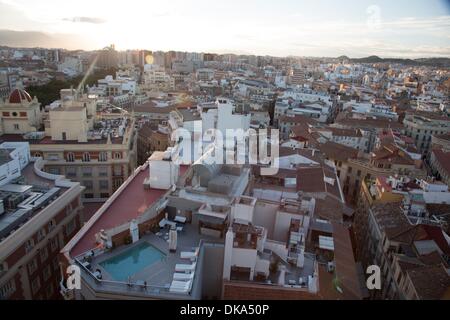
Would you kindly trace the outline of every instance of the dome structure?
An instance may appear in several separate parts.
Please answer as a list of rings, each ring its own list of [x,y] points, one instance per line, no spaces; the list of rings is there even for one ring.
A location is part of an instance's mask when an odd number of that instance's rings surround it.
[[[24,101],[31,102],[32,100],[31,95],[30,97],[29,93],[22,89],[16,89],[12,91],[9,97],[9,103],[13,103],[18,104],[22,103]]]

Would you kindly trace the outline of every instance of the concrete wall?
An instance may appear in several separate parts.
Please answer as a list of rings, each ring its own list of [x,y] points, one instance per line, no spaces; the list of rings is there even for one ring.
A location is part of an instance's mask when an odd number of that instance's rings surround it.
[[[216,244],[215,245],[207,244],[203,244],[203,253],[204,253],[202,269],[206,271],[202,273],[202,299],[218,299],[221,297],[222,281],[222,270],[224,254],[224,246]]]
[[[270,240],[273,236],[275,221],[276,213],[278,209],[278,205],[275,204],[258,201],[255,206],[253,218],[253,224],[255,225],[264,227],[267,231],[267,235]]]

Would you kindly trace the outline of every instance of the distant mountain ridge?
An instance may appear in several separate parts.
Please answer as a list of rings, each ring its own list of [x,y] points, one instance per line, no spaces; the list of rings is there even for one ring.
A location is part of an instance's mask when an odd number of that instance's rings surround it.
[[[416,66],[422,65],[427,66],[446,67],[450,67],[450,58],[440,57],[422,58],[414,59],[392,58],[383,58],[373,55],[372,56],[360,58],[350,58],[347,56],[341,56],[335,59],[342,61],[346,61],[354,63],[395,63],[409,65],[418,65]]]

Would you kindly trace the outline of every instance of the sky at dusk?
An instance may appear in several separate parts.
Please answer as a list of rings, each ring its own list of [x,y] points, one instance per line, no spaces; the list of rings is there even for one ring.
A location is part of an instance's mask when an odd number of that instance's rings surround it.
[[[351,57],[374,55],[385,57],[407,57],[411,58],[437,56],[450,57],[450,1],[439,0],[351,1],[322,0],[314,1],[290,0],[229,0],[225,1],[203,0],[166,0],[162,1],[146,0],[78,0],[74,1],[56,0],[0,0],[0,45],[18,45],[62,47],[70,49],[98,49],[114,43],[118,49],[171,50],[285,56],[289,55],[306,56],[334,56],[347,55]]]

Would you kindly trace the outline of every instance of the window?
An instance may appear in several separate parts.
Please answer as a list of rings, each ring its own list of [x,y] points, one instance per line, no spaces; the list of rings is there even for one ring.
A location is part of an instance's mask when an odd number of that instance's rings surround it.
[[[99,167],[99,176],[102,177],[108,176],[108,168],[106,167]]]
[[[41,278],[37,277],[31,282],[31,287],[33,295],[34,294],[40,289],[41,285],[40,279]]]
[[[107,157],[107,152],[100,152],[99,155],[99,161],[103,162],[107,161],[108,155]]]
[[[41,263],[44,263],[48,257],[48,251],[47,247],[43,247],[40,251],[40,255]]]
[[[65,209],[66,213],[66,217],[71,215],[72,214],[74,210],[72,206],[72,204],[69,204]]]
[[[25,249],[26,253],[30,252],[33,249],[34,245],[34,241],[33,239],[29,239],[26,243],[25,245]]]
[[[89,162],[91,160],[90,155],[90,153],[88,152],[84,152],[82,160],[84,162]]]
[[[50,247],[52,252],[53,252],[58,249],[59,245],[58,241],[58,237],[57,236],[53,238],[50,242]]]
[[[67,162],[74,162],[75,159],[74,154],[73,152],[69,152],[68,154],[67,152],[67,158],[66,156]]]
[[[77,175],[77,168],[75,167],[66,167],[66,176],[69,177],[76,177]]]
[[[90,167],[83,167],[82,169],[82,173],[83,177],[91,177],[92,175],[92,168]]]
[[[66,231],[66,236],[68,236],[72,234],[76,227],[76,222],[74,218],[73,220],[72,220],[67,224],[65,229]]]
[[[10,113],[8,112],[4,112],[1,114],[5,117],[9,117],[10,115]]]
[[[54,272],[60,271],[59,270],[59,263],[57,258],[54,258],[53,262],[52,263],[53,268]]]
[[[60,175],[60,168],[56,167],[52,167],[48,169],[49,173],[55,175]]]
[[[102,198],[109,198],[109,193],[101,193],[100,196]]]
[[[19,113],[20,117],[27,117],[27,112],[21,112]]]
[[[121,159],[122,158],[122,154],[119,152],[115,152],[114,155],[114,159]]]
[[[14,124],[13,127],[14,125],[14,130],[19,130],[19,124]]]
[[[37,240],[38,242],[45,238],[46,233],[44,228],[43,228],[39,230],[37,234]]]
[[[0,263],[0,275],[2,272],[6,272],[8,269],[7,262],[2,262],[4,263]]]
[[[357,176],[360,177],[361,175],[361,170],[358,170],[357,172]]]
[[[44,281],[46,281],[50,278],[52,274],[51,269],[51,265],[48,265],[44,268],[43,273],[43,277]],[[51,285],[50,287],[52,287]]]
[[[30,275],[34,273],[37,269],[38,268],[37,259],[35,258],[29,263],[28,264],[28,270]]]
[[[84,193],[84,198],[89,199],[90,199],[94,198],[94,194],[90,193]]]
[[[82,182],[82,183],[84,187],[85,185],[86,189],[93,189],[93,184],[92,180],[87,180]]]
[[[16,112],[12,112],[12,116],[17,117],[18,115],[18,113]]]
[[[121,178],[117,178],[113,180],[113,185],[114,189],[118,189],[123,183],[123,179]]]
[[[13,278],[0,287],[0,299],[8,299],[15,291],[16,290],[14,278]]]
[[[115,166],[114,169],[114,176],[122,176],[122,167],[120,166]]]
[[[48,224],[48,228],[49,232],[53,230],[56,226],[56,221],[57,220],[53,219],[51,220],[50,220]]]
[[[43,155],[39,152],[35,152],[34,155],[36,158],[41,158],[42,156]]]
[[[66,132],[62,132],[62,139],[63,141],[67,140],[67,136]]]
[[[107,180],[101,180],[100,179],[99,184],[100,189],[108,189],[109,187],[109,181]]]

